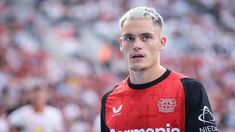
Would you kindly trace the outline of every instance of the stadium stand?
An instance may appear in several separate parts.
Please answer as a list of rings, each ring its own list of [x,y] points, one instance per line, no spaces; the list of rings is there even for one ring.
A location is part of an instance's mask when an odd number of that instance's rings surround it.
[[[6,132],[10,129],[7,123],[7,116],[13,111],[27,102],[28,98],[27,91],[31,89],[35,84],[43,84],[48,85],[47,89],[50,96],[50,104],[60,109],[64,116],[66,131],[71,132],[97,132],[99,129],[99,125],[100,100],[105,91],[110,89],[127,76],[127,71],[125,62],[119,50],[118,40],[119,36],[118,25],[118,18],[131,7],[140,6],[150,6],[156,8],[165,20],[165,27],[164,31],[167,37],[167,46],[162,52],[162,61],[166,67],[193,77],[200,80],[205,84],[218,125],[221,132],[230,132],[235,130],[235,36],[235,0],[147,0],[143,1],[135,0],[46,0],[0,0],[0,132]]]

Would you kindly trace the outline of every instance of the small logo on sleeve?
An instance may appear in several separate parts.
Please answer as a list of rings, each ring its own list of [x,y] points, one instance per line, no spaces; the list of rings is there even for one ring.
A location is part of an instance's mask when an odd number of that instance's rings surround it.
[[[177,105],[176,99],[174,98],[161,98],[158,102],[157,106],[158,104],[158,111],[164,113],[170,113],[174,112],[175,108]]]
[[[204,106],[202,110],[202,115],[201,113],[198,117],[198,120],[204,123],[204,126],[199,128],[199,131],[202,132],[217,132],[219,131],[215,123],[215,118],[210,110],[207,106]]]
[[[204,106],[203,110],[201,111],[203,111],[202,114],[201,113],[198,117],[198,120],[202,121],[202,122],[211,124],[215,125],[215,118],[212,113],[207,106]]]
[[[119,115],[121,115],[121,111],[123,106],[122,104],[117,108],[113,107],[112,109],[113,113],[112,117],[113,115],[113,117]]]

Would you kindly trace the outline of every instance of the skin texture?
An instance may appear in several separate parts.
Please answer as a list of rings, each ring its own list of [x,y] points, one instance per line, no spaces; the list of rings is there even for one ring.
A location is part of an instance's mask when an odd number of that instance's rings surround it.
[[[149,82],[154,80],[159,77],[164,73],[166,69],[160,65],[160,52],[164,47],[166,43],[166,37],[162,35],[160,27],[156,25],[154,25],[151,19],[138,19],[136,20],[129,20],[125,21],[122,28],[121,29],[121,36],[119,40],[120,45],[120,49],[124,55],[125,59],[127,60],[130,76],[130,81],[135,84],[141,84]]]

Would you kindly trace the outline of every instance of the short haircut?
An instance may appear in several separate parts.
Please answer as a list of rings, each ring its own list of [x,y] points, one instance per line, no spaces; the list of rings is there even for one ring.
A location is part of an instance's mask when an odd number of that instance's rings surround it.
[[[157,12],[154,8],[144,7],[138,7],[131,9],[124,14],[120,19],[119,22],[119,28],[121,29],[123,26],[124,22],[130,20],[147,19],[152,19],[154,25],[159,26],[160,26],[161,31],[163,29],[164,23],[163,19]]]

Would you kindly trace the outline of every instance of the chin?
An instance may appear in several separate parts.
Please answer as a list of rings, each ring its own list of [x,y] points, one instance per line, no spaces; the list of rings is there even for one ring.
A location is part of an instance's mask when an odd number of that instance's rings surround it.
[[[129,68],[133,71],[137,71],[135,72],[140,71],[144,71],[146,68],[142,66],[133,66]]]

